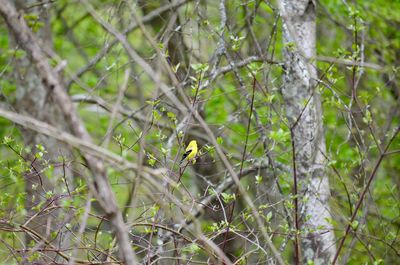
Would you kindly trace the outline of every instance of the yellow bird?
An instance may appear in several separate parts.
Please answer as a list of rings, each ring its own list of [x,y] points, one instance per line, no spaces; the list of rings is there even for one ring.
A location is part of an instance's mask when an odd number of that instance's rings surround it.
[[[197,142],[194,140],[192,140],[188,145],[185,151],[179,164],[180,164],[184,161],[190,161],[195,158],[196,155],[198,151]]]

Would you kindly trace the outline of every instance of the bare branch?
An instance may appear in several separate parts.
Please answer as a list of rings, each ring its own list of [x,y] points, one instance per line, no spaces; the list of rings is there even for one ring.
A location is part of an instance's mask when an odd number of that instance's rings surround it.
[[[43,83],[59,105],[68,124],[75,135],[82,140],[88,143],[92,142],[91,137],[82,123],[70,98],[67,94],[56,73],[51,67],[47,59],[41,49],[35,36],[27,25],[22,15],[18,14],[14,6],[8,0],[0,0],[0,14],[5,20],[10,30],[21,47],[26,50],[35,66],[41,78]],[[109,215],[117,236],[119,244],[119,249],[124,261],[128,264],[136,264],[136,258],[131,248],[126,227],[124,223],[114,195],[108,182],[105,169],[104,164],[93,156],[83,154],[84,157],[87,162],[93,176],[93,181],[97,184],[91,187],[98,189],[93,191],[100,204],[107,214]]]
[[[366,62],[359,62],[346,59],[336,58],[327,56],[319,55],[314,58],[319,61],[331,63],[336,64],[340,64],[348,66],[355,66],[364,67],[379,71],[384,71],[384,67],[380,65],[372,63]]]

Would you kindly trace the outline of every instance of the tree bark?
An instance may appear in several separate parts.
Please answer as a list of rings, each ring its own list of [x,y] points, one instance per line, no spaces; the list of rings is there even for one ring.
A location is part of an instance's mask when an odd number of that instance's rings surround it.
[[[79,117],[75,108],[61,81],[57,72],[51,67],[40,43],[27,24],[22,14],[18,12],[13,4],[6,0],[0,0],[0,14],[4,19],[17,44],[27,52],[31,64],[34,65],[42,85],[46,88],[46,92],[54,100],[54,104],[57,105],[62,113],[62,118],[66,123],[73,134],[86,142],[91,143],[92,139]],[[106,170],[104,163],[92,155],[86,154],[81,154],[91,172],[93,178],[88,180],[88,185],[101,206],[105,212],[113,227],[115,232],[122,261],[126,264],[137,264],[137,260],[130,243],[128,230],[124,222],[114,194],[108,181]],[[46,113],[41,114],[46,116]]]
[[[316,87],[317,72],[316,67],[309,58],[315,58],[316,50],[316,18],[314,1],[308,0],[295,1],[291,0],[281,0],[280,7],[283,20],[283,31],[285,70],[282,92],[285,101],[288,120],[292,130],[292,135],[294,158],[294,176],[298,183],[298,221],[301,234],[300,247],[301,251],[298,260],[305,264],[310,260],[317,264],[330,264],[335,253],[335,240],[332,225],[328,222],[331,218],[329,203],[330,191],[328,177],[326,173],[326,162],[324,158],[325,149],[325,142],[322,119],[322,109],[320,99]]]
[[[51,191],[53,195],[60,194],[66,186],[65,180],[71,189],[72,187],[72,170],[67,166],[55,166],[51,179],[44,174],[40,173],[46,168],[44,161],[54,165],[57,161],[58,157],[62,156],[66,162],[72,158],[72,150],[66,145],[50,137],[39,134],[33,131],[21,128],[21,133],[23,137],[25,145],[30,147],[32,151],[26,158],[31,164],[31,168],[25,175],[25,187],[26,195],[25,206],[27,213],[26,219],[30,221],[25,225],[39,235],[50,240],[56,240],[58,245],[63,246],[67,239],[69,232],[63,230],[64,220],[59,220],[59,211],[55,210],[48,213],[35,215],[38,211],[35,207],[42,203],[43,207],[60,204],[60,200],[56,199],[51,203],[52,198],[46,198],[46,193]],[[41,81],[36,69],[27,56],[17,57],[14,61],[14,70],[13,74],[17,85],[16,98],[12,105],[17,112],[35,117],[64,131],[69,131],[67,125],[62,116],[62,113],[58,105],[54,103]],[[38,23],[43,23],[43,27],[40,28],[36,34],[42,46],[52,49],[52,39],[50,26],[48,9],[45,5],[40,8],[30,9],[30,12],[35,13],[38,17]],[[41,261],[46,262],[52,261],[55,257],[56,252],[46,252],[41,257]],[[37,150],[36,145],[42,145],[45,150],[43,159],[36,159],[34,155]],[[27,0],[28,1],[14,1],[21,9],[35,2]],[[10,33],[11,44],[12,48],[18,47],[17,43]],[[27,234],[25,239],[27,246],[34,239]],[[59,235],[57,239],[51,237],[51,233]]]

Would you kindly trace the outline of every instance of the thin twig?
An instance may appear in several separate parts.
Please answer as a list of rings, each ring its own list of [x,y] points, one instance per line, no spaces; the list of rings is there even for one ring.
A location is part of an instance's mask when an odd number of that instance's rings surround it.
[[[107,148],[108,145],[111,137],[114,119],[115,119],[122,102],[125,92],[128,86],[129,77],[130,73],[130,69],[128,67],[125,72],[124,79],[122,85],[120,86],[118,94],[117,99],[112,109],[108,127],[106,133],[105,140],[104,138],[103,146]]]
[[[371,184],[373,179],[374,179],[381,163],[387,152],[392,142],[393,142],[400,130],[400,126],[399,126],[386,146],[383,153],[381,153],[368,179],[367,183],[361,193],[358,200],[353,213],[351,217],[345,230],[345,233],[340,242],[337,250],[332,262],[333,265],[335,264],[337,260],[346,239],[349,233],[355,219],[357,215],[358,211]]]

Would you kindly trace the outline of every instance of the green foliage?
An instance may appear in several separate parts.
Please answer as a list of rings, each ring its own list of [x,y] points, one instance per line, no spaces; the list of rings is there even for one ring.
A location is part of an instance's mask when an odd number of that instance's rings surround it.
[[[221,89],[217,88],[215,88],[209,98],[209,99],[206,103],[204,110],[206,114],[207,120],[209,123],[216,124],[224,124],[227,120],[229,112],[229,109],[226,108],[229,107],[229,106],[224,98],[225,98],[225,94]]]
[[[173,230],[183,220],[193,220],[193,226],[181,233],[192,241],[181,240],[179,233],[174,234],[177,243],[174,247],[187,259],[207,260],[209,254],[197,237],[198,229],[211,241],[224,235],[228,228],[251,240],[262,238],[253,213],[234,186],[217,194],[216,187],[230,177],[208,135],[201,128],[193,112],[184,117],[168,93],[193,107],[206,122],[215,136],[218,144],[236,173],[247,172],[240,180],[254,202],[276,246],[283,246],[284,261],[292,261],[294,235],[324,231],[324,226],[297,231],[293,228],[294,198],[301,204],[310,200],[303,195],[310,182],[300,180],[298,184],[300,194],[293,194],[293,169],[292,142],[282,90],[284,72],[282,50],[287,49],[294,52],[299,48],[296,42],[282,43],[282,21],[276,1],[226,1],[227,23],[221,28],[219,3],[208,1],[190,2],[179,8],[163,13],[144,23],[146,33],[154,38],[152,44],[139,28],[123,35],[136,53],[143,58],[167,86],[168,94],[146,74],[141,64],[129,57],[124,46],[118,43],[80,76],[75,76],[78,70],[83,69],[105,45],[111,44],[115,36],[94,20],[82,5],[65,0],[51,2],[50,26],[52,47],[57,55],[49,57],[49,63],[56,68],[62,59],[67,61],[67,67],[58,73],[65,83],[71,81],[71,86],[65,88],[74,99],[81,119],[97,145],[142,169],[137,172],[128,167],[108,162],[100,154],[95,158],[104,164],[108,180],[131,231],[134,249],[141,253],[158,244],[157,233],[166,232],[156,224]],[[399,246],[398,225],[400,155],[400,138],[395,139],[384,157],[355,221],[350,222],[349,218],[385,145],[400,122],[398,111],[398,86],[400,38],[400,1],[322,1],[317,5],[317,54],[331,59],[314,59],[320,81],[314,91],[320,93],[323,112],[323,129],[326,142],[325,160],[326,172],[331,186],[330,201],[332,217],[325,221],[333,225],[338,240],[348,224],[352,230],[344,247],[350,255],[347,264],[396,264]],[[83,217],[93,179],[81,154],[87,152],[85,147],[74,149],[72,157],[66,157],[62,143],[54,154],[46,139],[28,146],[23,143],[31,139],[11,122],[0,118],[0,218],[13,228],[18,228],[28,219],[29,211],[68,218],[61,232],[77,231]],[[0,98],[12,111],[19,100],[19,88],[16,76],[20,70],[15,67],[15,61],[29,59],[28,54],[10,40],[7,26],[4,22],[0,27]],[[143,17],[160,5],[160,1],[148,1],[143,8],[128,1],[89,1],[102,18],[122,33],[133,21],[131,11]],[[116,236],[110,231],[108,221],[98,209],[101,202],[92,197],[92,205],[80,246],[94,247],[117,256]],[[198,140],[201,151],[195,163],[184,168],[177,165],[187,141],[192,138]],[[246,240],[236,264],[251,264],[253,257],[262,259],[258,246]],[[22,233],[0,230],[0,238],[17,249],[35,246],[35,242],[25,245]],[[39,33],[47,27],[34,9],[27,9],[24,19],[33,32]],[[218,197],[205,207],[206,217],[194,218],[191,214],[197,210],[205,196]],[[132,69],[120,107],[115,105],[127,68]],[[211,221],[208,217],[222,213],[228,214],[233,202],[235,206],[231,222],[228,216]],[[257,43],[265,60],[250,61],[240,66],[236,64],[259,53]],[[38,171],[44,184],[28,182]],[[224,54],[217,60],[219,43],[225,43]],[[83,250],[77,256],[95,259],[96,251],[87,255]],[[41,258],[40,253],[32,253],[28,259],[33,262]],[[361,63],[377,64],[382,68],[360,67]],[[50,97],[37,104],[54,104],[54,98]],[[110,114],[115,106],[118,110],[112,121]],[[34,196],[28,197],[27,186],[33,190]],[[310,220],[311,215],[301,215],[302,221]],[[51,231],[50,238],[55,238],[60,231]],[[232,69],[215,76],[216,70]],[[156,177],[149,173],[148,168],[157,172]],[[347,248],[354,236],[353,248]],[[25,208],[29,202],[34,204],[30,209]],[[69,133],[71,128],[59,127]],[[53,113],[43,113],[42,119]],[[7,258],[3,251],[0,260]]]
[[[223,193],[225,192],[221,193],[222,199],[224,202],[225,203],[227,204],[235,200],[236,200],[236,198],[235,194],[233,194]]]

